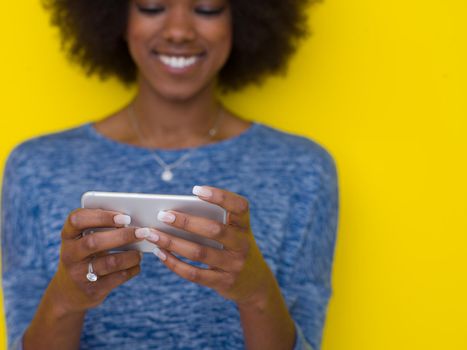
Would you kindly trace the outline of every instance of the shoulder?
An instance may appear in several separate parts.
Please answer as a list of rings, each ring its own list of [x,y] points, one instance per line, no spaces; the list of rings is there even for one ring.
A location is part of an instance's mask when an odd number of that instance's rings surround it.
[[[77,149],[83,146],[86,138],[88,138],[86,130],[87,124],[79,126],[59,132],[47,134],[29,139],[17,145],[10,153],[8,157],[5,169],[6,173],[14,171],[17,174],[22,174],[33,173],[39,168],[47,164],[59,161],[61,159],[65,159]]]
[[[326,175],[335,176],[336,170],[336,164],[334,158],[328,150],[316,141],[304,136],[283,131],[263,124],[257,125],[258,132],[254,142],[256,143],[254,149],[258,151],[262,157],[272,160],[276,163],[281,163],[283,167],[302,174],[311,173],[319,173]]]
[[[65,146],[82,145],[82,141],[89,138],[87,130],[90,124],[85,124],[80,126],[75,127],[58,132],[51,133],[35,137],[27,140],[21,143],[11,152],[11,156],[25,156],[32,153],[54,151],[61,149],[61,146]]]
[[[17,145],[11,152],[8,159],[12,161],[32,161],[36,158],[38,162],[45,160],[41,157],[70,152],[75,148],[85,146],[85,142],[89,141],[88,124],[84,124],[76,127],[57,132],[47,134],[31,138]]]

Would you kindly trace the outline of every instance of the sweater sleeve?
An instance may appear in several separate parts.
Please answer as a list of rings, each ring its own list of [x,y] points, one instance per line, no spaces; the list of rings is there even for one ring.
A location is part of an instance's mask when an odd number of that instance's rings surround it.
[[[297,199],[297,209],[291,217],[294,222],[303,219],[303,224],[295,226],[298,230],[293,230],[294,239],[287,239],[283,247],[284,252],[285,268],[281,274],[280,283],[283,293],[296,327],[296,341],[294,350],[320,350],[323,329],[329,300],[331,293],[331,274],[336,236],[338,213],[338,194],[336,168],[333,160],[327,155],[321,165],[315,167],[312,185],[306,181],[301,184],[302,188],[309,186],[313,187],[312,196],[306,199],[312,202],[304,206],[304,197]],[[306,212],[304,208],[308,208]]]
[[[4,174],[2,195],[1,218],[2,280],[4,306],[5,310],[9,349],[21,349],[22,337],[25,330],[32,319],[48,282],[43,266],[42,255],[42,242],[40,238],[39,207],[34,176],[35,171],[29,146],[23,144],[14,150],[8,159]]]

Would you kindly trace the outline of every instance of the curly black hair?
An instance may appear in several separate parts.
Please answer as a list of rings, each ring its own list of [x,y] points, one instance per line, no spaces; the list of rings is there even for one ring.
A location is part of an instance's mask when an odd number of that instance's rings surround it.
[[[236,90],[250,83],[260,84],[267,75],[285,72],[289,57],[296,51],[298,42],[308,35],[306,7],[318,0],[230,0],[233,20],[233,41],[231,54],[219,74],[219,86],[223,91]],[[98,74],[102,80],[110,76],[116,76],[126,85],[130,85],[136,81],[137,69],[129,53],[124,37],[128,14],[128,0],[42,0],[43,6],[51,12],[51,23],[60,29],[62,48],[66,51],[70,60],[79,64],[85,69],[87,75]]]

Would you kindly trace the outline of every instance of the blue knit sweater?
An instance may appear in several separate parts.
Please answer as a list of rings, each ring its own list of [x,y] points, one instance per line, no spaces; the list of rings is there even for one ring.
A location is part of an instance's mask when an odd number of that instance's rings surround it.
[[[4,176],[1,219],[3,291],[10,349],[21,348],[22,335],[33,317],[42,295],[57,268],[60,245],[60,231],[69,212],[79,207],[81,195],[88,190],[172,194],[190,194],[193,185],[208,185],[226,189],[246,197],[250,203],[252,228],[259,248],[278,281],[296,327],[296,349],[319,349],[327,306],[331,291],[330,280],[337,225],[338,199],[335,165],[329,154],[313,141],[277,130],[260,123],[254,123],[250,128],[234,138],[196,148],[190,157],[174,170],[174,179],[168,183],[160,180],[161,169],[147,149],[113,141],[99,134],[90,123],[62,132],[32,139],[18,146],[9,157]],[[244,341],[238,310],[234,302],[224,299],[211,289],[186,281],[169,270],[153,255],[145,254],[142,264],[142,271],[138,276],[114,290],[100,306],[87,312],[81,337],[80,349],[243,349]],[[188,149],[158,151],[168,165],[180,158]]]

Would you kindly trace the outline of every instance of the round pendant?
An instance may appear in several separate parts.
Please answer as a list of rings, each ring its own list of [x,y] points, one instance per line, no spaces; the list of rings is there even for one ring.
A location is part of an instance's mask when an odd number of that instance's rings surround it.
[[[97,279],[97,275],[91,272],[90,272],[86,275],[87,279],[91,282],[93,282],[97,281],[98,277]]]
[[[173,178],[173,172],[172,174],[171,170],[167,169],[165,170],[164,170],[161,176],[161,179],[167,182],[171,181]]]

